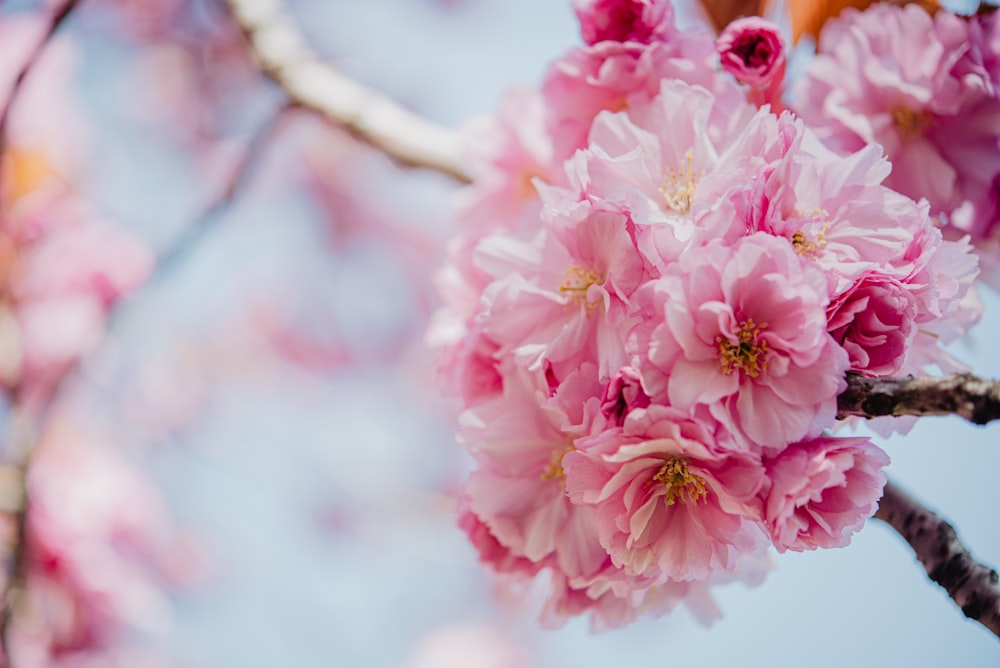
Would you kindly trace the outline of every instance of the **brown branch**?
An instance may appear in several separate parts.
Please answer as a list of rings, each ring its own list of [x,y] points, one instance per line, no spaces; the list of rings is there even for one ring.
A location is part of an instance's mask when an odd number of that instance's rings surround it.
[[[944,588],[966,616],[979,622],[1000,638],[1000,587],[996,571],[976,561],[959,539],[952,525],[923,506],[916,500],[890,482],[886,487],[875,518],[886,522],[907,541],[932,580]]]
[[[261,70],[274,81],[297,103],[320,113],[330,121],[344,128],[357,138],[375,147],[404,166],[429,168],[443,173],[461,182],[471,181],[460,163],[457,138],[453,132],[433,124],[400,106],[392,100],[353,81],[319,58],[306,43],[279,0],[226,0],[231,14],[244,33]]]
[[[982,379],[970,374],[959,374],[941,377],[869,378],[854,374],[847,374],[848,388],[838,398],[838,418],[857,417],[954,415],[958,415],[980,426],[1000,418],[1000,382]]]
[[[7,497],[2,511],[13,515],[14,533],[9,565],[6,565],[6,575],[0,600],[0,655],[3,661],[2,666],[12,666],[10,642],[12,622],[21,603],[25,587],[27,564],[29,494],[27,477],[37,438],[35,422],[16,409],[10,417],[6,449],[16,458],[17,463],[4,470],[4,485],[17,485],[14,489],[6,488],[4,493]]]

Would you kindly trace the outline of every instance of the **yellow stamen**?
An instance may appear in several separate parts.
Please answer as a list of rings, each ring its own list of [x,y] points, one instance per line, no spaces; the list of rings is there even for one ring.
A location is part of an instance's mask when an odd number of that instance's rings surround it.
[[[693,156],[690,150],[685,153],[685,166],[683,171],[673,168],[669,168],[660,191],[667,207],[678,213],[685,214],[689,213],[694,200],[695,193],[700,176],[694,172],[692,166]]]
[[[767,327],[767,323],[756,324],[752,318],[740,323],[737,335],[738,343],[733,343],[727,338],[721,335],[715,338],[719,346],[720,358],[724,374],[731,375],[736,369],[740,369],[752,378],[756,378],[759,374],[767,368],[766,359],[769,349],[766,341],[758,340],[761,331]]]
[[[557,479],[564,483],[565,473],[562,464],[563,457],[568,453],[576,449],[571,443],[564,446],[565,447],[553,449],[550,455],[550,460],[544,469],[540,477],[542,481],[552,480]]]
[[[588,301],[587,294],[592,285],[604,283],[605,278],[593,270],[570,265],[564,272],[563,279],[558,288],[559,292],[577,304],[584,305],[589,309],[595,306],[593,302]]]
[[[667,487],[665,498],[666,505],[673,505],[679,500],[681,504],[692,503],[697,503],[707,497],[707,493],[704,478],[690,472],[685,459],[676,457],[668,460],[651,479],[661,483]]]
[[[519,202],[525,202],[537,198],[539,195],[533,180],[537,177],[544,181],[543,175],[535,170],[526,170],[519,175],[514,184],[515,195]]]
[[[890,115],[894,124],[905,139],[921,134],[930,122],[930,116],[926,113],[914,110],[902,105],[897,105],[890,110]]]

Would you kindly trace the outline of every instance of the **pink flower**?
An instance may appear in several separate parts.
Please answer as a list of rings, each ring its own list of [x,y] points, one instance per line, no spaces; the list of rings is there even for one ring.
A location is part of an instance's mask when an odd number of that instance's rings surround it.
[[[729,24],[716,41],[716,49],[719,54],[723,69],[731,74],[738,80],[750,86],[762,88],[776,84],[779,88],[784,75],[786,60],[784,50],[784,43],[779,27],[766,19],[754,16],[738,19]]]
[[[499,346],[474,327],[463,336],[443,350],[437,370],[438,379],[445,393],[460,397],[466,406],[471,406],[500,395],[503,387],[503,379],[499,371],[495,354]]]
[[[654,397],[687,412],[703,405],[749,447],[773,453],[787,445],[832,425],[836,410],[836,397],[845,386],[844,374],[849,364],[847,355],[827,333],[826,308],[828,302],[826,278],[814,267],[800,259],[785,240],[759,233],[739,240],[732,246],[716,243],[694,249],[668,268],[666,276],[649,285],[653,304],[647,319],[655,326],[649,343],[648,363],[643,366],[645,385]]]
[[[764,480],[762,467],[756,456],[720,446],[713,431],[670,408],[656,406],[633,412],[621,428],[612,428],[576,441],[576,449],[565,455],[566,490],[572,502],[596,508],[596,532],[615,565],[624,569],[626,575],[681,580],[704,580],[716,572],[733,570],[740,554],[755,552],[760,547],[759,512],[754,497]]]
[[[918,4],[899,6],[878,2],[862,13],[850,9],[824,27],[817,54],[796,92],[799,114],[831,147],[844,152],[855,151],[870,143],[881,144],[894,167],[885,184],[912,198],[927,197],[934,215],[942,214],[950,225],[981,240],[996,234],[997,178],[1000,173],[1000,96],[994,91],[996,56],[988,52],[997,46],[988,33],[995,30],[996,20],[965,19],[943,10],[931,17]]]
[[[478,317],[484,334],[499,345],[498,358],[506,358],[525,368],[538,369],[546,362],[553,365],[556,378],[562,378],[585,362],[599,362],[601,375],[608,376],[626,364],[624,339],[633,322],[628,306],[632,295],[645,278],[645,267],[629,232],[627,219],[623,214],[580,207],[554,223],[531,243],[519,243],[505,237],[489,238],[479,246],[479,264],[499,278],[483,294],[483,308]]]
[[[592,364],[566,380],[564,384],[570,386],[550,399],[547,383],[540,374],[512,373],[506,377],[503,396],[483,403],[462,414],[459,439],[482,465],[469,476],[465,490],[471,510],[501,547],[493,546],[490,539],[477,533],[484,556],[499,565],[522,557],[534,563],[547,562],[573,578],[593,574],[600,568],[607,556],[597,540],[592,509],[573,505],[565,494],[562,457],[573,449],[574,437],[591,426],[586,422],[599,415],[598,387]],[[579,400],[581,390],[572,387],[578,383],[592,388],[589,408]]]
[[[33,614],[15,617],[9,630],[13,664],[61,665],[60,658],[105,665],[105,654],[127,644],[127,639],[140,625],[147,629],[164,628],[170,621],[169,601],[163,587],[173,580],[196,576],[197,565],[188,552],[192,546],[174,531],[161,499],[152,484],[130,468],[114,450],[99,442],[91,443],[81,438],[79,425],[56,420],[46,434],[34,456],[27,484],[32,498],[27,521],[25,590]],[[27,658],[37,656],[37,664]]]
[[[865,437],[847,438],[823,437],[789,446],[778,457],[765,461],[771,485],[766,497],[765,522],[779,552],[846,546],[852,536],[875,511],[886,482],[884,467],[889,464],[889,457]]]
[[[621,111],[650,101],[657,95],[664,80],[673,79],[699,85],[714,91],[731,84],[711,67],[715,54],[711,39],[701,30],[674,32],[669,41],[646,45],[634,42],[600,42],[590,47],[570,51],[551,65],[542,88],[549,115],[548,126],[555,148],[556,160],[565,159],[587,144],[587,137],[594,118],[603,110]]]
[[[837,297],[828,307],[828,325],[831,336],[849,353],[851,370],[875,377],[896,375],[904,366],[916,329],[917,304],[913,294],[897,280],[872,272],[858,280],[854,286]]]
[[[698,231],[702,209],[716,198],[712,192],[707,199],[702,194],[702,184],[713,179],[718,171],[730,173],[732,166],[719,160],[720,149],[733,141],[754,112],[731,83],[725,95],[718,96],[701,87],[674,80],[662,82],[658,95],[651,102],[635,106],[626,113],[602,113],[593,121],[588,146],[566,164],[570,188],[578,198],[596,207],[626,211],[635,225],[636,244],[648,265],[658,272],[689,248]]]
[[[638,370],[630,366],[621,369],[612,377],[604,394],[601,406],[601,411],[611,426],[620,426],[628,415],[635,409],[649,407],[651,400],[641,385],[641,376]]]
[[[581,32],[584,42],[591,45],[604,41],[626,42],[631,41],[646,43],[669,37],[674,30],[673,6],[666,0],[574,0],[574,8],[581,25]]]
[[[521,575],[529,578],[533,577],[540,571],[544,564],[516,554],[499,542],[486,524],[473,512],[469,498],[463,494],[458,500],[458,526],[464,531],[479,554],[480,562],[498,574]]]

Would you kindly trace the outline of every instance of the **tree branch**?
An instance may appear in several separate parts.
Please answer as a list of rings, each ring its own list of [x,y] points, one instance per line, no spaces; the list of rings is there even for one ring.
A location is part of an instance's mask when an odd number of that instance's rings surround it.
[[[1000,638],[1000,587],[996,571],[976,561],[959,539],[952,525],[923,506],[916,500],[890,482],[886,487],[875,518],[886,522],[908,542],[931,579],[944,588],[966,616],[979,622]]]
[[[345,128],[354,136],[380,150],[404,166],[429,168],[445,174],[461,182],[471,181],[460,164],[457,138],[453,132],[433,124],[403,108],[387,97],[360,85],[321,60],[306,43],[279,0],[226,0],[231,14],[244,33],[262,72],[276,82],[296,103],[319,112],[330,121]]]
[[[12,107],[30,72],[45,50],[55,34],[82,0],[68,0],[52,14],[45,33],[25,62],[15,79],[11,89],[0,113],[0,156],[5,149],[6,139],[6,132]]]
[[[958,374],[942,377],[868,378],[850,372],[847,377],[848,387],[838,398],[838,419],[854,416],[868,418],[887,416],[901,416],[958,415],[978,425],[983,425],[1000,418],[1000,382],[982,379],[970,374]]]

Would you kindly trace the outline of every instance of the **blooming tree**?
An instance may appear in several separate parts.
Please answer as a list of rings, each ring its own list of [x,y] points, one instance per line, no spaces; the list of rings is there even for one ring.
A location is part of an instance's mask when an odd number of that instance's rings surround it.
[[[313,53],[278,0],[207,2],[216,19],[201,21],[182,0],[154,4],[66,0],[0,23],[20,53],[3,65],[9,83],[0,118],[2,177],[0,376],[8,409],[8,559],[0,624],[4,665],[138,665],[121,643],[136,618],[157,618],[166,606],[160,587],[190,579],[199,568],[180,553],[188,543],[165,517],[156,494],[100,444],[82,451],[65,397],[91,358],[108,347],[120,299],[169,272],[222,210],[238,199],[262,153],[292,115],[311,113],[344,132],[303,140],[301,178],[330,220],[365,221],[329,231],[356,252],[361,240],[390,248],[390,262],[418,275],[434,272],[434,290],[413,287],[412,302],[436,305],[424,338],[437,359],[436,381],[460,406],[456,440],[470,456],[472,471],[450,492],[460,527],[483,565],[507,585],[545,580],[540,624],[549,628],[586,614],[595,629],[613,628],[684,605],[706,625],[721,615],[712,593],[734,581],[758,586],[781,561],[770,554],[845,547],[873,516],[894,528],[966,615],[1000,636],[1000,588],[995,571],[975,560],[947,523],[890,482],[890,456],[860,423],[880,434],[905,433],[919,416],[954,414],[981,425],[1000,418],[1000,384],[982,379],[946,348],[974,329],[983,312],[978,290],[1000,290],[1000,36],[995,10],[960,15],[931,3],[847,3],[824,14],[788,2],[792,33],[816,35],[815,54],[786,37],[789,18],[763,3],[672,3],[666,0],[573,0],[580,41],[549,64],[538,86],[509,89],[495,114],[451,132],[344,76]],[[194,155],[218,192],[193,224],[160,249],[104,219],[73,188],[90,151],[15,110],[45,66],[59,75],[57,32],[91,12],[122,21],[115,31],[150,48],[140,76],[163,76],[177,89],[161,101],[181,122],[172,140]],[[440,240],[384,220],[359,197],[357,139],[407,167],[432,169],[456,180],[454,233]],[[399,359],[399,340],[330,342],[278,305],[261,304],[253,319],[265,347],[304,367],[343,370],[368,357]],[[235,114],[262,74],[276,83],[278,97],[241,152],[232,150],[217,117]],[[197,410],[194,400],[157,407],[168,432]],[[693,28],[678,26],[682,10],[708,18]],[[427,259],[441,246],[444,260],[432,269]]]

